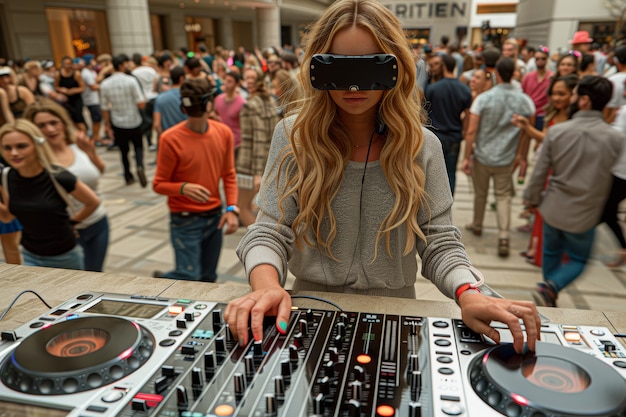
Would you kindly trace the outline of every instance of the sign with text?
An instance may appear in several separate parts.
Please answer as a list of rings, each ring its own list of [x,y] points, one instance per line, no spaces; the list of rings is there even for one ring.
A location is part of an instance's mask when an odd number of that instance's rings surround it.
[[[392,1],[386,0],[383,4],[397,17],[402,21],[413,22],[420,21],[431,24],[438,20],[442,20],[462,22],[469,22],[471,13],[470,6],[470,1],[415,1],[413,2],[404,0]]]

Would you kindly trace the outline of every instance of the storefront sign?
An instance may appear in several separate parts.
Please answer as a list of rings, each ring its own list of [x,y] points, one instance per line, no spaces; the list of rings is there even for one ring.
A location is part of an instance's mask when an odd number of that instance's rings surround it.
[[[90,49],[91,45],[90,42],[87,41],[83,39],[73,39],[72,44],[77,51],[80,52]]]
[[[397,18],[406,20],[429,19],[457,19],[466,20],[470,18],[469,2],[410,2],[403,1],[391,3],[385,2],[385,7],[392,11]]]
[[[188,23],[190,24],[185,24],[185,31],[188,32],[201,32],[201,25],[198,23]]]

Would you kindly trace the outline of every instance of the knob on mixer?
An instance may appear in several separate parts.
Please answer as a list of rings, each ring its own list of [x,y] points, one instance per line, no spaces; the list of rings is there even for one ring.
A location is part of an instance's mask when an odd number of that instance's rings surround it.
[[[276,398],[273,394],[269,393],[271,394],[265,394],[266,417],[273,417],[277,415],[277,409],[278,407]]]
[[[245,378],[243,374],[239,372],[238,372],[234,374],[234,387],[235,395],[239,397],[243,395],[245,391],[246,387],[246,383]]]
[[[354,379],[357,381],[363,382],[365,379],[365,369],[361,366],[360,365],[356,365],[353,369]]]
[[[221,310],[214,310],[212,313],[212,320],[214,333],[218,333],[222,326]]]
[[[354,400],[361,401],[362,399],[362,383],[359,381],[354,381],[350,384],[352,393],[352,399]]]
[[[283,376],[279,375],[274,377],[274,390],[276,398],[280,401],[284,400],[285,394],[285,385],[284,381]]]
[[[308,324],[307,320],[303,319],[300,319],[299,322],[299,330],[301,334],[305,337],[308,335]]]

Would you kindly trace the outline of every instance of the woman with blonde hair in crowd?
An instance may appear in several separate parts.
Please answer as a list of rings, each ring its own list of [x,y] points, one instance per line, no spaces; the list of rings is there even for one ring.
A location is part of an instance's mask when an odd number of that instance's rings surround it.
[[[238,149],[236,163],[239,185],[239,192],[240,224],[245,227],[254,223],[256,218],[253,207],[253,200],[260,188],[260,184],[267,160],[274,128],[279,119],[276,110],[276,106],[266,86],[263,73],[257,68],[249,68],[243,71],[245,82],[249,95],[240,113],[241,143]]]
[[[45,94],[40,87],[40,82],[39,77],[42,75],[43,71],[41,64],[37,61],[29,61],[24,64],[24,72],[21,76],[18,85],[21,85],[27,88],[35,97],[40,96],[45,96]]]
[[[10,67],[0,67],[0,88],[6,92],[9,108],[14,118],[22,117],[25,108],[29,104],[35,101],[34,95],[30,91],[29,89],[21,85],[17,85],[18,81],[17,77],[14,72]]]
[[[0,130],[0,145],[3,157],[10,166],[2,171],[2,197],[8,208],[8,214],[4,213],[0,218],[4,222],[8,222],[17,217],[23,227],[21,242],[24,265],[76,269],[84,269],[83,250],[77,243],[75,226],[89,217],[97,208],[100,202],[91,189],[66,170],[59,167],[52,151],[39,129],[30,120],[18,119],[13,123],[4,125]],[[71,205],[68,194],[84,205],[81,209],[69,216],[67,207]]]
[[[235,338],[244,346],[248,344],[249,324],[255,341],[264,339],[264,315],[275,316],[276,330],[286,334],[292,304],[290,294],[283,288],[289,271],[295,276],[293,291],[326,291],[416,299],[417,255],[422,259],[421,274],[432,281],[442,293],[458,302],[465,325],[499,342],[499,333],[489,325],[492,320],[508,324],[513,336],[515,350],[521,353],[524,343],[520,317],[525,325],[529,350],[534,350],[541,323],[533,302],[492,298],[476,291],[478,271],[473,269],[451,218],[452,199],[440,142],[420,121],[421,107],[416,86],[416,68],[413,54],[399,20],[378,0],[339,0],[334,2],[311,28],[304,41],[306,51],[299,79],[303,88],[303,97],[298,114],[283,120],[277,125],[259,198],[259,216],[240,242],[237,252],[245,267],[252,292],[228,303],[224,316]],[[357,69],[365,68],[371,59],[366,57],[361,63],[350,57],[377,54],[392,54],[397,62],[397,83],[383,90],[368,90],[369,80],[358,89],[316,90],[311,83],[311,61],[315,54],[331,54]],[[332,69],[326,83],[334,84]],[[395,62],[386,56],[391,71]]]
[[[277,103],[277,108],[278,114],[281,119],[287,115],[298,105],[297,101],[302,97],[302,91],[299,82],[289,71],[280,68],[274,75],[274,77],[271,82],[272,88],[272,93],[276,99]]]
[[[88,138],[84,132],[75,130],[71,120],[65,109],[58,104],[48,99],[40,99],[25,109],[25,118],[31,121],[40,129],[49,145],[59,165],[66,169],[84,183],[96,194],[99,181],[105,169],[105,164],[95,151],[95,143]],[[102,272],[107,251],[109,238],[109,224],[107,215],[103,204],[99,204],[97,208],[91,215],[76,226],[78,233],[78,242],[84,250],[85,270]],[[80,209],[81,204],[75,202],[74,210]]]

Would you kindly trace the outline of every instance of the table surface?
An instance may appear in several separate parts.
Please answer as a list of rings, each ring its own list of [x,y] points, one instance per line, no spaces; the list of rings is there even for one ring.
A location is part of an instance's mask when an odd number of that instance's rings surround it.
[[[52,308],[84,291],[88,291],[146,295],[217,302],[227,302],[249,292],[249,287],[225,283],[217,284],[144,277],[121,274],[88,272],[0,264],[0,313],[4,311],[15,297],[24,290],[36,291]],[[333,301],[347,311],[353,311],[451,318],[460,318],[460,309],[452,300],[448,302],[353,295],[335,293],[303,292],[299,294],[316,296]],[[553,323],[604,326],[617,333],[626,334],[626,313],[554,308],[539,308],[540,312]],[[0,323],[0,330],[11,330],[50,310],[34,294],[22,295]],[[294,306],[322,309],[333,309],[330,305],[317,301],[305,299],[293,299]],[[622,342],[626,347],[626,343],[622,337]]]

